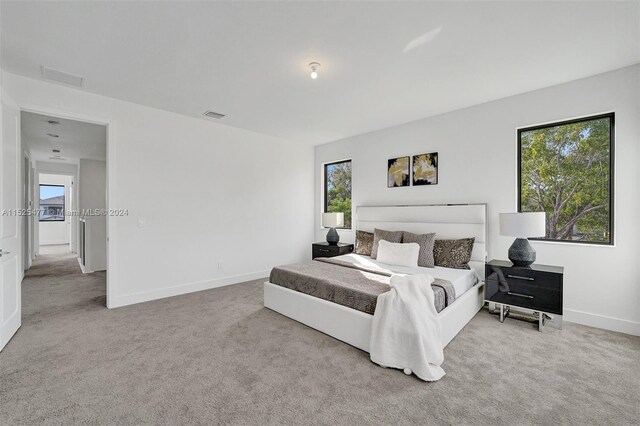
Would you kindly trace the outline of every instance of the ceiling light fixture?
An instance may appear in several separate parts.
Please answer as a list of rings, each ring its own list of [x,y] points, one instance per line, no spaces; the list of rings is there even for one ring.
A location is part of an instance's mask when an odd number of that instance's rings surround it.
[[[47,123],[53,126],[57,126],[60,125],[60,122],[53,120],[48,120]]]
[[[46,135],[53,138],[59,138],[59,135],[50,133],[47,133]]]
[[[317,62],[311,62],[309,65],[311,71],[310,75],[312,79],[317,79],[318,75],[317,69],[321,66],[321,64]]]
[[[57,154],[61,152],[59,149],[53,149],[52,152]]]

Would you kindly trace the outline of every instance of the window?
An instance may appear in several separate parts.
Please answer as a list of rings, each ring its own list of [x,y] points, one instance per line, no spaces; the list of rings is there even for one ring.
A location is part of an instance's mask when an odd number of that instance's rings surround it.
[[[39,221],[43,222],[48,221],[64,221],[65,217],[64,213],[65,209],[65,189],[64,185],[50,185],[40,184],[40,200]]]
[[[344,213],[344,228],[351,229],[352,211],[351,196],[352,192],[351,173],[351,160],[337,162],[324,165],[324,212],[340,212]]]
[[[543,240],[613,245],[613,203],[614,113],[522,129],[518,129],[518,211],[527,212],[546,211],[546,235]]]

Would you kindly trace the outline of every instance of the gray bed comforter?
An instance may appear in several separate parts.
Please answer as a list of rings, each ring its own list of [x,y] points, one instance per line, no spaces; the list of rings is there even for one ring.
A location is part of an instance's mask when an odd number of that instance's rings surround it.
[[[376,305],[378,295],[389,291],[390,273],[331,258],[316,258],[315,261],[276,267],[272,269],[270,276],[271,283],[329,301],[373,315]],[[455,292],[452,282],[436,278],[432,286],[434,293],[436,311],[441,311],[455,301]]]

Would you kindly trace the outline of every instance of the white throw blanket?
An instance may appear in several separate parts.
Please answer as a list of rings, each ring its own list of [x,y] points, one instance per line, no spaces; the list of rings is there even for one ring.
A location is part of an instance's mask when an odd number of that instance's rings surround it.
[[[374,313],[370,344],[370,359],[381,366],[402,369],[409,375],[408,369],[421,379],[427,381],[435,381],[440,379],[446,374],[440,366],[444,358],[441,340],[441,329],[440,320],[434,304],[434,293],[431,286],[434,278],[429,275],[393,275],[390,281],[391,291],[378,295],[376,308]]]

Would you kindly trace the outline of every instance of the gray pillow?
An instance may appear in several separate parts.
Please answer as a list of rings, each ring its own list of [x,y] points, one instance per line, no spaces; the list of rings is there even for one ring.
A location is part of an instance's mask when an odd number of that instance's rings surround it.
[[[368,256],[371,256],[373,244],[374,237],[374,233],[363,231],[357,230],[356,233],[355,253]]]
[[[418,266],[433,268],[434,266],[434,251],[435,233],[421,234],[416,234],[404,231],[402,239],[402,243],[418,243],[420,247],[418,262]]]
[[[374,237],[373,244],[371,252],[371,258],[375,259],[377,256],[378,246],[381,239],[389,242],[396,243],[401,243],[403,231],[390,231],[378,229],[374,229]]]
[[[462,269],[470,269],[468,264],[470,260],[474,244],[475,238],[465,238],[467,239],[449,240],[436,240],[434,247],[434,255],[435,265],[449,268]]]

